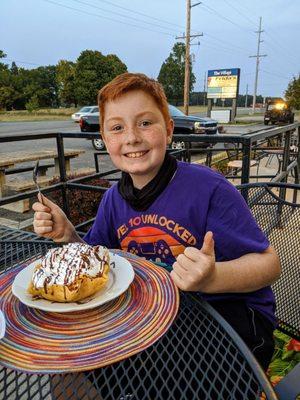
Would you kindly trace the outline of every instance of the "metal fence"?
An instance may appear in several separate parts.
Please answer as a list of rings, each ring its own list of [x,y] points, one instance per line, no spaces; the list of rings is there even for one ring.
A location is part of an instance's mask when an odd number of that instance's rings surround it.
[[[192,144],[201,144],[207,147],[200,150],[206,153],[205,165],[213,166],[213,154],[226,150],[227,155],[223,160],[229,160],[230,156],[228,154],[230,150],[236,151],[237,156],[241,161],[240,175],[236,174],[226,176],[239,179],[242,184],[249,182],[250,178],[256,177],[258,175],[250,175],[251,156],[253,155],[257,161],[264,156],[261,152],[274,142],[278,145],[283,146],[282,161],[282,167],[280,172],[276,175],[260,175],[260,178],[270,179],[276,182],[286,182],[289,174],[294,170],[295,183],[299,185],[299,176],[300,154],[291,161],[290,152],[290,147],[293,140],[300,144],[300,122],[288,125],[271,128],[267,128],[263,130],[247,134],[236,135],[222,134],[213,135],[185,134],[178,134],[174,135],[174,141],[181,142],[185,144],[183,149],[174,150],[168,149],[176,158],[191,162],[191,155],[200,149],[193,149]],[[22,141],[34,141],[44,139],[55,138],[57,148],[59,164],[59,173],[60,183],[43,188],[43,193],[47,194],[60,189],[63,202],[63,208],[66,214],[69,215],[69,210],[67,194],[67,190],[95,191],[104,193],[107,189],[106,187],[89,185],[89,181],[96,178],[105,178],[109,180],[116,180],[112,175],[120,171],[116,169],[105,172],[100,172],[97,158],[107,152],[95,152],[94,155],[96,173],[83,177],[68,180],[66,172],[66,168],[64,154],[64,139],[70,138],[79,139],[94,139],[99,137],[99,133],[46,133],[44,134],[30,134],[25,136],[20,134],[0,137],[0,143]],[[32,190],[19,194],[0,198],[0,206],[22,200],[35,197],[37,194],[37,190]],[[92,219],[76,226],[79,231],[84,226],[91,223]],[[222,143],[225,147],[215,147],[214,145]]]

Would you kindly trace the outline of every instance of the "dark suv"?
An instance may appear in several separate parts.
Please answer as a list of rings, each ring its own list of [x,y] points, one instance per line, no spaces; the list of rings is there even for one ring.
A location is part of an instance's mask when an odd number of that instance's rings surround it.
[[[277,99],[279,100],[272,100],[268,101],[264,117],[264,125],[268,125],[270,121],[273,125],[274,124],[278,122],[283,123],[293,123],[294,121],[294,114],[291,107],[290,107],[288,103],[281,99]]]

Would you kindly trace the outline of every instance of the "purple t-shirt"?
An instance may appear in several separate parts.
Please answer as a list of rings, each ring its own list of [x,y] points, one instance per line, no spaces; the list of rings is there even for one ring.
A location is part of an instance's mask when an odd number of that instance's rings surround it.
[[[119,248],[147,259],[172,265],[178,256],[187,246],[202,247],[204,236],[207,231],[212,231],[214,236],[216,257],[216,261],[226,261],[238,258],[248,253],[261,252],[268,248],[269,242],[258,226],[244,200],[236,188],[221,175],[206,167],[191,164],[182,162],[178,162],[177,170],[173,178],[164,190],[146,211],[136,211],[123,199],[119,193],[117,185],[112,186],[104,195],[99,207],[95,222],[84,238],[86,242],[92,245],[100,244],[112,248]],[[248,306],[260,311],[270,320],[275,323],[275,305],[274,296],[270,287],[266,287],[254,292],[244,293],[201,294],[208,301],[227,299],[244,299]]]

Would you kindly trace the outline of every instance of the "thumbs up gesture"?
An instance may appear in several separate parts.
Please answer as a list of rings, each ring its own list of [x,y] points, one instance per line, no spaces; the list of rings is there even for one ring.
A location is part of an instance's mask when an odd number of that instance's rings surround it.
[[[202,247],[200,250],[193,247],[187,247],[184,252],[177,257],[177,261],[173,265],[173,269],[171,273],[171,276],[176,286],[182,290],[187,291],[201,291],[205,292],[207,287],[215,278],[216,271],[213,233],[209,231],[205,235]]]

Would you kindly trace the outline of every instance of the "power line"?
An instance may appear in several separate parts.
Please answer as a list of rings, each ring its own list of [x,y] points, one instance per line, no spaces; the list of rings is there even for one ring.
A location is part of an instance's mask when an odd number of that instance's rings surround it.
[[[215,43],[211,43],[206,41],[204,42],[203,42],[201,46],[204,47],[210,48],[217,51],[221,51],[227,53],[231,53],[236,54],[240,51],[235,50],[237,49],[232,49],[218,46],[217,47]],[[246,56],[246,53],[239,53],[241,54],[245,56]]]
[[[139,15],[167,24],[172,25],[176,27],[181,29],[185,29],[184,27],[177,24],[172,23],[165,20],[160,19],[149,15],[144,13],[139,12],[135,10],[118,5],[115,4],[115,3],[105,0],[97,0],[102,2],[113,6],[117,8],[125,10],[133,13]]]
[[[290,59],[291,61],[293,57],[293,60],[292,62],[295,66],[297,62],[297,66],[299,67],[299,64],[298,59],[297,61],[295,57],[290,54],[288,54],[288,52],[286,48],[282,46],[279,42],[275,41],[272,37],[267,31],[266,33],[270,39],[272,39],[275,44],[276,45],[274,45],[267,40],[266,42],[272,47],[276,50],[276,51],[278,55],[278,47],[281,47],[285,53]]]
[[[173,32],[177,33],[177,30],[154,23],[143,20],[133,17],[117,12],[105,9],[106,8],[99,7],[87,2],[80,0],[71,0],[73,1],[80,4],[86,5],[91,8],[106,12],[106,13],[110,13],[114,15],[120,16],[125,18],[128,19],[143,23],[153,26],[159,27],[160,28],[175,31]]]
[[[270,75],[272,75],[286,80],[290,80],[291,78],[285,76],[272,72],[261,69],[261,71]]]
[[[214,45],[218,50],[218,48],[228,50],[230,52],[238,53],[243,55],[246,56],[247,56],[247,54],[245,50],[241,50],[238,48],[233,47],[229,46],[228,47],[226,42],[224,42],[224,47],[223,45],[219,46],[219,43],[223,44],[222,42],[216,42],[218,43],[211,42],[206,40],[205,43],[208,43],[210,45]],[[205,36],[206,38],[206,33]]]
[[[39,66],[40,64],[30,62],[17,60],[8,58],[4,58],[6,59],[3,59],[3,61],[7,61],[5,60],[17,63],[24,64]]]
[[[244,14],[234,6],[230,3],[229,2],[228,0],[223,0],[223,2],[225,2],[230,7],[235,10],[235,11],[249,22],[250,22],[251,26],[252,25],[256,23],[248,17],[248,16]]]
[[[223,20],[225,20],[237,27],[244,31],[245,33],[245,28],[228,18],[221,14],[217,11],[210,7],[205,4],[202,3],[202,6],[206,8],[209,11],[215,14],[220,18]],[[250,32],[252,33],[249,29],[248,33]]]
[[[251,9],[246,6],[245,7],[245,2],[240,2],[239,0],[239,6],[243,8],[245,12],[249,13],[249,14],[253,15],[255,12],[252,7],[252,9]],[[256,16],[258,17],[257,13]]]
[[[136,28],[153,32],[162,34],[168,36],[174,37],[175,36],[169,33],[163,32],[148,28],[133,24],[122,21],[112,18],[105,16],[100,15],[72,7],[64,5],[63,5],[52,0],[44,0],[42,1],[46,2],[65,8],[84,14],[102,19],[106,19],[121,24],[131,26]]]
[[[210,34],[206,33],[205,32],[205,37],[208,37],[212,39],[222,43],[223,45],[223,42],[226,46],[226,44],[230,44],[230,46],[243,51],[244,53],[245,49],[239,46],[236,46],[236,45],[224,40],[223,38],[221,39],[214,36]]]

